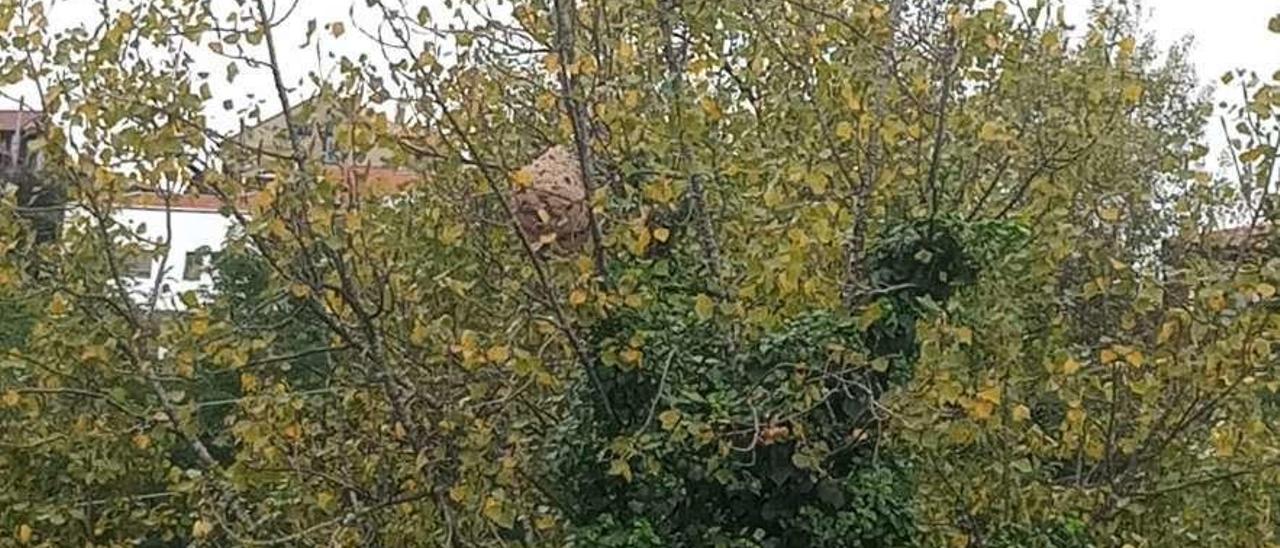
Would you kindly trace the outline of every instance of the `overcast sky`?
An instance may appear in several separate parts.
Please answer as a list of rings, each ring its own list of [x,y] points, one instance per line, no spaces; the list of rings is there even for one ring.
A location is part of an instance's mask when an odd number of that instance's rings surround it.
[[[1247,68],[1268,76],[1280,67],[1280,36],[1267,31],[1268,19],[1280,12],[1280,2],[1273,0],[1145,0],[1145,6],[1151,14],[1145,28],[1152,30],[1162,44],[1170,44],[1186,36],[1191,36],[1194,41],[1192,56],[1200,76],[1206,83],[1216,82],[1223,73],[1236,68]],[[1087,7],[1090,0],[1069,0],[1071,7],[1081,14]]]
[[[1280,11],[1280,0],[1144,0],[1150,15],[1145,28],[1154,33],[1160,44],[1169,45],[1186,36],[1194,37],[1192,58],[1202,81],[1209,85],[1215,84],[1223,73],[1234,68],[1247,68],[1268,76],[1280,67],[1280,35],[1270,34],[1266,28],[1268,19]],[[300,49],[308,20],[315,19],[321,27],[332,21],[343,21],[348,29],[343,38],[335,39],[324,33],[323,48],[339,54],[355,56],[364,51],[377,56],[370,42],[356,29],[374,19],[362,1],[336,0],[302,0],[298,9],[278,39],[289,75],[295,82],[319,65],[324,73],[336,64],[325,55],[318,59],[315,48]],[[251,93],[262,99],[270,99],[263,108],[268,115],[275,105],[269,76],[265,71],[243,68],[234,86],[221,83],[222,78],[213,78],[215,99],[209,113],[214,126],[226,131],[237,126],[237,116],[222,111],[221,101],[229,97],[241,98]],[[93,11],[84,9],[95,3],[90,0],[54,0],[52,14],[56,25],[74,24],[77,17],[93,16]],[[1081,21],[1092,0],[1066,0],[1072,21]],[[438,19],[447,16],[439,0],[407,0],[411,11],[424,4],[430,5]],[[32,96],[31,89],[18,88],[5,89],[6,93]],[[12,105],[0,97],[0,107]],[[348,12],[354,3],[356,11],[354,17]],[[235,0],[214,0],[215,4]],[[213,67],[217,72],[221,72],[219,65]]]

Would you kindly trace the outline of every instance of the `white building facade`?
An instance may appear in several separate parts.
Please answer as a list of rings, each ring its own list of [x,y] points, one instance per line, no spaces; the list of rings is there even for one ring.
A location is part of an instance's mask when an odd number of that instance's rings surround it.
[[[170,208],[138,206],[119,209],[113,218],[118,222],[158,246],[167,243],[167,254],[126,265],[123,275],[135,284],[130,290],[142,301],[149,300],[151,292],[158,286],[160,291],[156,307],[161,310],[182,310],[186,308],[180,296],[187,292],[202,293],[212,288],[213,278],[212,265],[215,254],[223,250],[234,221],[216,209],[192,207],[174,207]]]

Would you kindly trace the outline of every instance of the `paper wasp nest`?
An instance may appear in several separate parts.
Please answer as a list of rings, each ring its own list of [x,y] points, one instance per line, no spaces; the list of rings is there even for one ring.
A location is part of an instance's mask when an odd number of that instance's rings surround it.
[[[513,203],[517,220],[535,248],[540,250],[549,246],[562,252],[572,252],[581,248],[590,238],[590,230],[587,198],[581,168],[576,156],[565,146],[554,146],[523,169],[516,177],[518,189],[514,192]]]

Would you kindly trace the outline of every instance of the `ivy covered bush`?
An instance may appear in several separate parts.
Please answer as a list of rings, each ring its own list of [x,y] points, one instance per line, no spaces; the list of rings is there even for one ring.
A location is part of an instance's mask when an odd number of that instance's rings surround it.
[[[584,546],[674,546],[849,547],[905,545],[915,539],[911,466],[882,443],[885,418],[880,395],[908,379],[918,352],[914,325],[924,315],[941,309],[949,298],[977,276],[980,267],[969,251],[976,230],[952,220],[922,220],[901,224],[885,232],[871,253],[873,286],[864,292],[870,298],[862,314],[813,310],[760,333],[746,334],[718,314],[716,303],[691,260],[677,252],[644,263],[635,271],[648,278],[638,283],[657,288],[654,300],[639,309],[624,308],[591,326],[590,343],[609,365],[596,372],[600,386],[586,385],[572,394],[574,412],[558,431],[548,459],[556,487],[572,498],[575,543]]]

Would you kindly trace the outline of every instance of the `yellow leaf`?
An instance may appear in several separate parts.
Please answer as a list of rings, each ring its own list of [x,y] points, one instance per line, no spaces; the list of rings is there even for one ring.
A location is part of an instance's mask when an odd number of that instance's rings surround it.
[[[27,524],[24,523],[19,526],[17,532],[17,540],[22,544],[28,544],[32,540],[33,532],[32,528]]]
[[[60,316],[66,313],[68,309],[68,303],[60,294],[54,296],[51,300],[49,308],[52,315],[56,316]]]
[[[1096,438],[1090,438],[1084,447],[1085,455],[1091,459],[1098,460],[1102,458],[1105,452],[1105,447],[1101,441]]]
[[[993,386],[979,392],[977,397],[981,400],[997,405],[1002,401],[1002,387],[998,386]]]
[[[709,120],[716,121],[720,119],[723,115],[720,106],[714,99],[708,98],[704,98],[701,102],[702,110]]]
[[[623,97],[623,106],[629,109],[635,109],[639,104],[641,98],[639,93],[633,90],[628,90]]]
[[[362,230],[363,222],[362,216],[357,211],[351,211],[349,212],[345,212],[341,217],[345,227],[345,230],[349,232],[358,232]]]
[[[621,42],[618,47],[617,52],[620,59],[624,62],[630,62],[635,56],[635,48],[629,42]]]
[[[100,345],[90,345],[82,351],[80,359],[84,362],[91,362],[95,360],[105,360],[109,354],[106,348]]]
[[[1130,36],[1120,41],[1119,48],[1121,56],[1128,57],[1132,56],[1136,47],[1136,41],[1134,37]]]
[[[281,239],[286,238],[289,234],[289,229],[283,220],[279,218],[276,218],[271,220],[268,226],[268,229],[271,235]]]
[[[1119,355],[1113,350],[1109,349],[1105,349],[1100,353],[1101,360],[1103,364],[1109,364],[1114,362],[1119,359]]]
[[[134,446],[141,450],[145,450],[151,446],[151,438],[143,433],[138,433],[133,436],[131,440]]]
[[[585,276],[591,274],[594,270],[594,263],[588,256],[582,255],[577,258],[574,262],[577,269],[578,273]]]
[[[310,288],[304,284],[295,282],[295,283],[290,284],[289,290],[290,294],[299,299],[309,296],[311,292]]]
[[[1029,419],[1031,414],[1029,409],[1026,405],[1018,404],[1012,411],[1012,417],[1015,422],[1023,422]]]
[[[1117,222],[1120,218],[1120,211],[1115,208],[1103,208],[1099,211],[1099,215],[1102,220],[1109,222]]]
[[[414,326],[410,334],[410,342],[416,346],[421,346],[427,341],[429,334],[427,326],[420,322],[415,321]]]
[[[206,334],[209,328],[209,324],[208,319],[202,316],[198,316],[191,319],[190,330],[193,335],[200,336]]]
[[[0,403],[7,407],[15,407],[21,403],[21,397],[18,392],[12,389],[10,389],[5,392],[3,396],[0,396]]]
[[[193,523],[191,533],[194,538],[203,538],[207,536],[212,532],[213,528],[212,524],[202,519],[199,519]]]
[[[1067,411],[1066,416],[1068,423],[1072,425],[1080,425],[1084,420],[1086,415],[1084,411],[1076,406]]]
[[[1169,341],[1177,331],[1177,322],[1174,320],[1168,320],[1162,326],[1158,338],[1158,343],[1162,344]]]
[[[1135,350],[1125,355],[1125,359],[1132,367],[1141,367],[1145,362],[1145,357],[1142,352]]]
[[[810,239],[804,231],[799,228],[795,228],[793,227],[787,231],[788,238],[796,249],[804,249],[809,245]]]
[[[967,327],[960,327],[955,330],[955,336],[958,342],[965,345],[971,345],[973,341],[973,332],[971,328]]]
[[[1060,44],[1060,39],[1058,33],[1055,31],[1048,31],[1041,38],[1041,46],[1047,50],[1057,50]]]
[[[859,317],[859,326],[861,330],[865,331],[883,317],[885,312],[879,301],[865,308],[861,313]]]
[[[495,496],[488,496],[484,502],[482,508],[482,512],[485,517],[491,521],[504,527],[509,527],[512,525],[514,518],[506,507],[505,501]]]
[[[619,476],[625,479],[625,481],[630,482],[633,476],[631,468],[628,462],[623,459],[615,459],[610,463],[610,467],[608,472],[610,475]]]
[[[477,349],[478,343],[478,337],[476,332],[471,330],[464,330],[460,337],[459,346],[463,352],[474,351]]]
[[[994,405],[987,401],[980,400],[973,403],[971,410],[971,415],[978,420],[986,420],[990,418],[994,410]]]
[[[1001,125],[993,121],[986,121],[981,127],[979,131],[979,137],[981,140],[990,142],[1001,140],[1002,130]]]
[[[665,227],[659,227],[653,231],[653,235],[655,239],[659,242],[664,243],[668,241],[670,237],[670,230]]]
[[[673,430],[681,418],[681,415],[679,411],[674,409],[670,409],[658,415],[658,418],[664,430],[669,431]]]
[[[1225,429],[1215,429],[1211,436],[1215,451],[1216,456],[1224,458],[1234,456],[1234,437]]]
[[[670,180],[664,178],[645,185],[644,192],[646,198],[657,203],[664,204],[669,204],[674,201],[676,194],[675,190]]]
[[[257,390],[259,386],[259,381],[256,376],[248,373],[244,373],[240,375],[241,390],[247,393],[253,392]]]
[[[640,362],[643,357],[643,352],[633,348],[629,348],[621,353],[621,357],[623,361],[629,364],[635,364]]]
[[[544,57],[543,64],[547,71],[554,73],[559,72],[561,66],[559,54],[551,53]]]
[[[491,347],[486,353],[486,356],[489,361],[495,363],[504,363],[510,359],[511,352],[509,347],[505,345]]]
[[[275,197],[273,193],[265,191],[262,191],[251,194],[249,201],[253,211],[260,213],[267,211],[273,205]]]
[[[569,301],[572,306],[580,306],[588,301],[588,293],[581,289],[574,289],[569,296]]]
[[[780,192],[776,189],[771,187],[764,193],[763,200],[765,205],[770,208],[774,208],[781,204],[784,198]]]
[[[862,110],[862,99],[852,87],[847,87],[842,90],[842,95],[845,101],[846,106],[850,111],[858,112]],[[850,126],[850,134],[852,137],[852,126]]]
[[[558,99],[554,93],[547,92],[538,96],[536,103],[537,108],[542,111],[553,111],[556,107]]]
[[[336,499],[336,495],[334,493],[327,491],[322,491],[317,496],[317,506],[323,510],[331,510]]]
[[[813,231],[818,240],[823,243],[831,243],[835,235],[830,223],[826,218],[820,218],[815,221],[813,228]]]
[[[513,174],[511,177],[511,181],[514,187],[518,189],[522,189],[527,188],[532,185],[534,178],[528,169],[521,169]]]
[[[838,137],[843,140],[850,140],[854,134],[854,127],[849,121],[842,121],[837,124],[835,132]]]
[[[635,236],[629,245],[630,251],[637,256],[643,256],[647,251],[652,241],[652,233],[647,226],[642,226],[632,230]]]
[[[1067,375],[1071,375],[1079,371],[1081,367],[1081,364],[1072,358],[1068,358],[1064,363],[1062,367],[1063,373]]]
[[[1122,96],[1126,103],[1135,104],[1139,102],[1143,94],[1143,89],[1141,85],[1137,83],[1130,83],[1123,88]]]
[[[282,430],[282,434],[286,439],[294,441],[299,440],[302,434],[301,427],[296,423],[291,423]]]
[[[714,311],[714,303],[712,299],[705,294],[699,294],[695,299],[695,305],[694,307],[695,313],[700,320],[708,320],[712,315]]]
[[[806,182],[811,190],[817,195],[821,196],[826,193],[829,185],[829,179],[824,173],[813,171],[806,176]]]
[[[466,227],[463,223],[456,223],[442,228],[438,238],[443,245],[448,246],[452,246],[459,242],[465,233]]]

